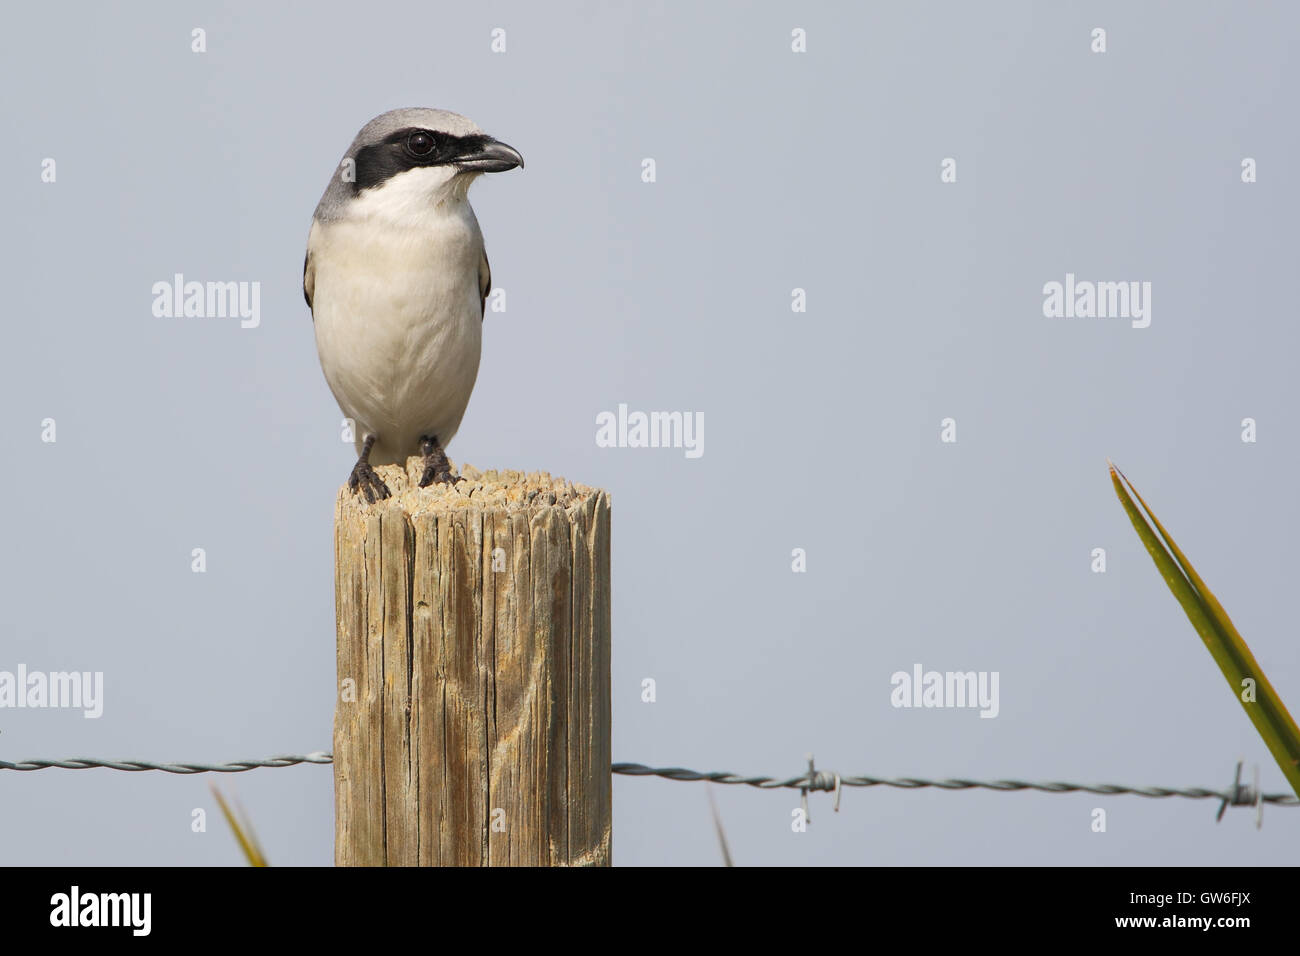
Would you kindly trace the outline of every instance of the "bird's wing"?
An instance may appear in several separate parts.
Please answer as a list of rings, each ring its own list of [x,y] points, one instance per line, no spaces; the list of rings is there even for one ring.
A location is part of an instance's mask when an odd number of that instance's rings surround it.
[[[305,254],[304,264],[303,287],[304,297],[310,311],[312,308],[312,302],[314,291],[314,270],[310,250]]]
[[[489,262],[484,248],[480,261],[478,273],[481,299],[481,319],[485,317],[485,305],[486,299],[491,287],[491,275]]]

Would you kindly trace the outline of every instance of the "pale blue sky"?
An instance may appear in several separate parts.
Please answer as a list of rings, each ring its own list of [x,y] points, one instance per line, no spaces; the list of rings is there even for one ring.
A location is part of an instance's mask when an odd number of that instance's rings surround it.
[[[1280,3],[595,4],[292,3],[184,6],[157,2],[116,8],[56,3],[13,7],[0,40],[6,222],[0,245],[10,299],[0,387],[8,548],[0,552],[0,669],[104,671],[104,714],[0,709],[3,759],[78,755],[214,761],[330,748],[333,699],[332,502],[353,461],[318,363],[299,279],[310,215],[335,164],[362,123],[391,107],[424,105],[460,111],[525,154],[527,169],[481,180],[471,193],[507,312],[488,315],[478,384],[450,457],[479,466],[544,469],[612,492],[614,759],[791,777],[814,751],[819,766],[846,774],[1226,786],[1238,757],[1261,764],[1266,791],[1286,784],[1130,528],[1106,478],[1107,455],[1126,470],[1219,596],[1294,713],[1300,690],[1291,595],[1296,577],[1295,293],[1297,9]],[[798,793],[714,788],[738,864],[1277,864],[1295,861],[1300,810],[1266,810],[1262,834],[1244,810],[1215,825],[1213,803],[1121,797],[848,790],[838,815],[816,794],[808,833],[789,831]],[[200,776],[53,771],[0,774],[0,843],[9,864],[236,864],[240,858]],[[615,778],[615,864],[718,864],[703,784]],[[309,765],[219,778],[253,818],[272,863],[317,865],[332,861],[331,771]],[[151,287],[178,272],[199,280],[261,282],[261,323],[153,317]],[[999,672],[1000,713],[891,708],[891,674],[924,668]],[[1043,317],[1042,286],[1066,277],[1152,283],[1152,323]],[[596,447],[596,415],[619,407],[703,413],[706,453]],[[193,807],[210,810],[208,833],[190,832]],[[1108,572],[1090,573],[1092,548],[1107,548]],[[1240,182],[1242,158],[1258,160],[1258,183]],[[189,52],[194,26],[206,28],[208,53]],[[807,29],[808,53],[790,52],[792,28]],[[957,159],[958,182],[939,183],[943,158]],[[957,444],[938,441],[943,418],[957,420]],[[1090,53],[1090,32],[1105,27],[1109,51]],[[807,549],[808,573],[790,572],[794,547]],[[492,28],[507,30],[507,53],[490,52]],[[657,680],[657,703],[640,702],[642,678]],[[1095,806],[1108,810],[1108,832],[1090,832]],[[1238,437],[1245,416],[1259,422],[1256,444]],[[40,182],[44,157],[57,159],[57,183]],[[194,547],[206,549],[207,573],[190,573]],[[807,313],[790,311],[793,288],[807,290]],[[46,417],[57,419],[57,443],[39,440]],[[643,158],[656,159],[657,183],[641,182]]]

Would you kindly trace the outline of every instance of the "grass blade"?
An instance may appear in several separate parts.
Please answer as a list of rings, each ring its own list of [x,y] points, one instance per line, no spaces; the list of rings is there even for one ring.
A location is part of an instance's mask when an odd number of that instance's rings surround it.
[[[725,868],[734,866],[718,809],[715,802],[712,790],[706,780],[705,788],[710,805],[713,821],[720,846],[722,856]]]
[[[1165,581],[1201,638],[1293,789],[1300,797],[1300,730],[1225,611],[1133,485],[1112,463],[1110,469],[1112,484],[1134,527]],[[1255,700],[1243,700],[1243,682],[1248,679],[1254,682]]]
[[[241,849],[252,867],[266,867],[268,864],[254,833],[251,824],[246,821],[241,825],[217,787],[212,784],[211,789],[214,796]]]

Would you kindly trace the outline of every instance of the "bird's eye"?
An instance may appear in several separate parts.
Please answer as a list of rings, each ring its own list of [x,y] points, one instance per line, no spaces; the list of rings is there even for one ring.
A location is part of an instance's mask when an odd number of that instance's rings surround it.
[[[407,141],[407,148],[414,154],[418,156],[425,156],[433,152],[435,144],[432,136],[425,131],[411,133]]]

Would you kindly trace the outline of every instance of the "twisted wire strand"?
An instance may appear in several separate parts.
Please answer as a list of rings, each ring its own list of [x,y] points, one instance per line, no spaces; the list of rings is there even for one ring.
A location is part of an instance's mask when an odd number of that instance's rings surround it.
[[[219,764],[191,763],[166,763],[131,760],[105,760],[78,757],[61,760],[34,759],[16,762],[0,761],[0,770],[31,771],[53,768],[77,770],[103,768],[132,772],[159,771],[175,774],[220,773],[232,773],[267,767],[286,767],[305,763],[332,764],[332,754],[325,752],[314,752],[303,755],[278,755],[258,760],[240,760]]]
[[[746,776],[724,771],[702,772],[679,767],[655,768],[635,763],[614,763],[611,773],[632,776],[653,776],[676,781],[705,781],[726,785],[742,785],[763,789],[793,789],[813,791],[833,791],[837,787],[866,787],[883,786],[901,789],[987,790],[1001,792],[1030,790],[1047,793],[1067,793],[1082,792],[1100,795],[1136,795],[1150,798],[1227,799],[1235,803],[1233,790],[1220,791],[1203,788],[1138,787],[1109,784],[1088,785],[1062,782],[1034,782],[1013,780],[979,781],[960,779],[879,778],[867,776],[839,776],[833,772],[817,771],[783,779],[764,776]],[[53,768],[75,770],[101,768],[132,772],[155,771],[184,775],[203,773],[238,773],[260,768],[278,768],[305,764],[331,764],[334,758],[330,752],[319,751],[301,755],[277,755],[262,759],[212,763],[159,762],[136,760],[107,760],[79,757],[60,760],[33,759],[15,762],[0,761],[0,770],[33,771]],[[1300,799],[1290,793],[1274,793],[1261,796],[1262,802],[1279,806],[1300,806]]]

